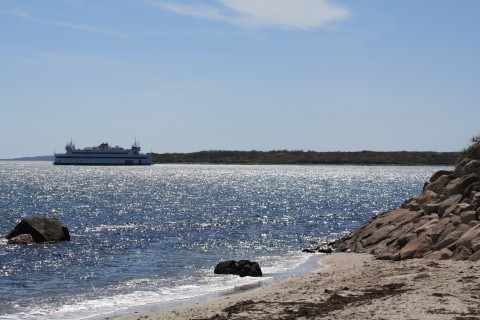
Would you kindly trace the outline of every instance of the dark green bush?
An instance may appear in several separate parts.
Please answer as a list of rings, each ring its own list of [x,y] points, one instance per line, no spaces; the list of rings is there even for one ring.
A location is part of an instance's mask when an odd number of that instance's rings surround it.
[[[459,158],[458,162],[459,162],[465,158],[475,159],[479,159],[480,161],[480,135],[475,135],[477,136],[472,137],[470,146],[469,146],[462,151]]]

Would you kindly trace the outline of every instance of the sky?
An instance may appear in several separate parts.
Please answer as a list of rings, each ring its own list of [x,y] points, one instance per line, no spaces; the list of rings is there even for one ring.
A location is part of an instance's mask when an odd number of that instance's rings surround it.
[[[480,0],[189,0],[0,0],[0,159],[63,152],[66,142],[71,140],[80,148],[98,145],[103,142],[128,147],[137,139],[145,152],[190,152],[211,150],[420,151],[458,151],[468,146],[472,137],[480,132]]]

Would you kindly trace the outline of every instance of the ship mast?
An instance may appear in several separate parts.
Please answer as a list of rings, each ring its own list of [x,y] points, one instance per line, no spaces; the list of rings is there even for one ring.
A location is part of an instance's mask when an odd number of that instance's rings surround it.
[[[140,148],[140,146],[139,142],[138,142],[136,137],[135,136],[134,141],[133,147],[136,148]]]

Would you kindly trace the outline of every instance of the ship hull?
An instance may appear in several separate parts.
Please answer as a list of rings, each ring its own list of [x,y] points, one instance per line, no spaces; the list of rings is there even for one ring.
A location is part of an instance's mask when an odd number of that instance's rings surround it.
[[[147,156],[138,158],[107,158],[85,157],[77,157],[59,156],[55,156],[54,165],[80,165],[103,166],[121,166],[148,165],[152,165],[152,158]]]

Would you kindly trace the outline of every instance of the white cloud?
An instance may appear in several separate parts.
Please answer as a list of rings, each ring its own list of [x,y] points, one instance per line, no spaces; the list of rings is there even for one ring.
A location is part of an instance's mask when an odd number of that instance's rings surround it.
[[[318,27],[323,27],[330,22],[348,17],[348,10],[332,4],[327,0],[220,0],[223,4],[241,14],[236,20],[242,25],[253,27],[257,26],[261,27],[270,26],[301,29],[306,30]]]
[[[222,21],[244,27],[253,28],[269,27],[308,30],[315,28],[325,27],[331,22],[348,18],[350,14],[347,9],[334,4],[329,0],[217,0],[217,5],[207,5],[203,4],[189,5],[182,5],[161,1],[149,0],[145,2],[160,8],[168,10],[179,14],[191,16],[198,18],[210,20]]]

